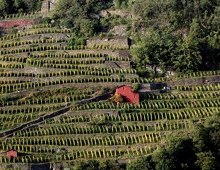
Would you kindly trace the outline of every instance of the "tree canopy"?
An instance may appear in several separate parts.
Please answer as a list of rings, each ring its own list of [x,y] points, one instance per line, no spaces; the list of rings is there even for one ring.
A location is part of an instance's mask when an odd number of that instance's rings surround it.
[[[188,1],[176,0],[156,1],[144,0],[138,0],[133,2],[133,4],[131,8],[135,16],[139,18],[133,25],[132,33],[134,37],[142,37],[135,39],[135,45],[132,50],[132,54],[133,54],[138,67],[145,67],[146,64],[150,64],[153,66],[159,66],[163,68],[171,67],[174,70],[180,72],[190,72],[202,70],[211,70],[220,69],[220,52],[219,48],[220,40],[220,23],[219,17],[220,7],[220,2],[216,0],[207,1],[205,0],[192,0]]]
[[[19,13],[23,12],[24,13],[28,13],[40,10],[41,9],[41,5],[42,1],[40,0],[0,0],[0,16],[4,16],[8,14]]]
[[[92,36],[98,32],[100,31],[100,22],[98,14],[101,10],[107,8],[108,6],[108,1],[92,0],[86,1],[88,0],[59,0],[57,4],[53,14],[53,18],[57,21],[57,19],[60,23],[60,25],[62,25],[66,27],[71,28],[76,32],[80,33],[86,37]],[[58,11],[60,12],[55,12]]]

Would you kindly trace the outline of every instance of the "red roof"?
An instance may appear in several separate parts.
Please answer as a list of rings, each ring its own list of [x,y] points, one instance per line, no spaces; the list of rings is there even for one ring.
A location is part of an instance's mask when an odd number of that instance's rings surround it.
[[[128,86],[122,86],[120,87],[119,87],[116,89],[116,93],[120,94],[125,100],[127,102],[134,104],[138,104],[139,102],[139,93],[137,93],[133,92],[133,91],[132,87]]]
[[[9,158],[13,157],[13,158],[17,157],[17,151],[16,151],[12,149],[12,150],[7,151],[7,157]]]
[[[33,25],[34,24],[34,20],[32,19],[17,19],[15,20],[1,21],[0,22],[0,28],[8,28],[17,27],[17,26],[21,27],[29,25]]]

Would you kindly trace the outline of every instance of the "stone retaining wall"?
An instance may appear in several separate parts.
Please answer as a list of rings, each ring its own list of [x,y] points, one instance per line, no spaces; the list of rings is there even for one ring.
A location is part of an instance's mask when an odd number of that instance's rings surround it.
[[[103,46],[118,47],[126,49],[130,48],[129,47],[129,43],[128,38],[124,37],[115,37],[111,38],[95,38],[87,40],[87,46],[92,48],[96,46]]]

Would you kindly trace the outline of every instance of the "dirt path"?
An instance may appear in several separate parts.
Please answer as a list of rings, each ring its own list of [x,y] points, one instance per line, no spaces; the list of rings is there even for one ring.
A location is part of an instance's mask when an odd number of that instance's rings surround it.
[[[71,106],[67,106],[69,107],[66,107],[62,109],[52,113],[51,114],[39,117],[39,118],[27,123],[21,125],[15,128],[8,130],[4,132],[0,133],[0,138],[6,137],[11,135],[15,132],[26,129],[27,128],[29,128],[38,124],[39,124],[48,119],[50,119],[54,117],[58,116],[65,113],[70,110]]]
[[[4,132],[0,133],[0,138],[2,138],[10,136],[15,132],[22,130],[39,125],[40,124],[46,120],[49,119],[59,116],[63,114],[64,114],[69,111],[72,106],[70,103],[69,105],[59,110],[43,116],[41,116],[38,118],[32,121],[21,125],[15,128],[8,130]],[[75,105],[81,105],[85,104],[102,100],[107,100],[113,93],[114,92],[110,92],[99,96],[96,96],[92,98],[82,100],[75,103]]]

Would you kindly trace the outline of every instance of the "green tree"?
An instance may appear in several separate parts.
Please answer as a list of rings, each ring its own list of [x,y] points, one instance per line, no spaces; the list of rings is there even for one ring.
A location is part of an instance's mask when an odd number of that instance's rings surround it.
[[[8,5],[7,0],[0,0],[0,15],[3,16],[7,14],[8,10]]]
[[[141,66],[146,66],[146,64],[150,64],[154,67],[157,67],[155,66],[159,65],[160,54],[159,50],[160,37],[157,31],[152,30],[151,32],[147,34],[144,38],[141,38],[139,42],[136,45],[131,51],[134,57],[135,57],[135,61]]]
[[[213,156],[211,152],[202,152],[197,154],[198,159],[196,163],[200,168],[202,170],[215,170],[217,169],[216,164],[216,158]]]
[[[18,9],[22,6],[23,2],[22,0],[14,0],[14,2],[13,6]]]
[[[196,169],[196,167],[195,163],[197,159],[196,155],[195,154],[195,149],[193,143],[194,142],[190,139],[180,139],[176,138],[178,139],[172,139],[167,147],[166,147],[159,152],[154,155],[154,157],[156,164],[156,170],[175,170],[192,169]]]
[[[82,6],[78,0],[66,0],[60,1],[62,0],[58,1],[57,6],[56,4],[56,9],[54,11],[53,18],[58,19],[59,19],[62,25],[69,27],[71,27],[75,26],[75,19],[80,18],[86,17]],[[60,12],[55,12],[58,11]]]
[[[115,0],[113,1],[115,8],[127,8],[129,3],[129,0]]]
[[[216,169],[220,169],[220,165],[218,160],[220,159],[220,150],[219,152],[220,144],[220,123],[219,118],[220,114],[216,114],[216,115],[212,117],[207,119],[203,125],[200,124],[195,126],[195,127],[192,132],[191,131],[193,137],[194,145],[196,148],[198,159],[196,163],[200,168],[205,170],[208,169],[212,170]]]
[[[206,120],[205,125],[197,125],[194,131],[193,132],[193,137],[196,148],[197,147],[199,152],[206,152],[211,151],[216,155],[220,155],[220,150],[219,152],[220,144],[220,123],[219,118],[220,114],[218,114]]]
[[[22,5],[24,6],[20,6],[24,9],[24,11],[28,13],[36,11],[39,11],[41,9],[42,1],[43,0],[23,0],[23,1]]]
[[[144,157],[140,159],[138,159],[135,161],[130,162],[127,167],[127,170],[154,170],[155,168],[155,163],[152,158],[151,156],[146,156],[148,157]]]
[[[100,161],[99,170],[125,170],[126,168],[126,164],[120,164],[116,162],[108,160],[106,161]]]
[[[151,64],[154,69],[158,66],[162,67],[166,69],[167,67],[172,65],[174,57],[175,57],[175,52],[177,44],[177,38],[176,36],[171,34],[170,31],[166,30],[162,31],[152,30],[146,33],[148,34],[143,38],[141,38],[131,50],[132,55],[133,55],[138,68],[145,68],[147,64]]]
[[[107,2],[105,6],[104,2],[97,0],[61,0],[57,4],[53,14],[52,13],[53,17],[56,21],[59,21],[61,25],[70,28],[74,29],[74,30],[79,32],[83,35],[87,37],[93,36],[95,34],[100,31],[100,22],[98,14],[101,10],[109,6]],[[59,11],[58,13],[55,11]]]
[[[199,46],[200,39],[202,34],[202,30],[197,20],[194,20],[191,25],[190,30],[188,34],[183,40],[184,41],[179,40],[177,49],[176,54],[176,58],[174,61],[174,66],[178,72],[188,72],[197,71],[200,69],[202,62],[202,57]]]
[[[42,1],[40,0],[6,0],[8,1],[4,0],[0,0],[0,14],[4,16],[4,15],[9,14],[15,13],[22,12],[28,13],[33,12],[37,10],[40,10]]]
[[[194,44],[186,39],[182,42],[180,40],[177,51],[176,58],[174,61],[174,67],[177,71],[182,72],[189,72],[198,71],[200,68],[202,62],[202,58],[199,49],[196,44]]]
[[[85,37],[82,37],[84,36],[78,33],[80,32],[75,32],[75,30],[72,34],[71,40],[69,42],[69,46],[71,47],[81,45],[85,45]]]
[[[84,35],[86,37],[88,37],[93,36],[96,28],[96,24],[94,20],[86,19],[81,19],[77,21],[78,23],[80,33]]]
[[[82,162],[83,161],[80,162],[75,166],[75,170],[95,170],[99,169],[99,162],[94,160],[90,160],[92,161]]]

